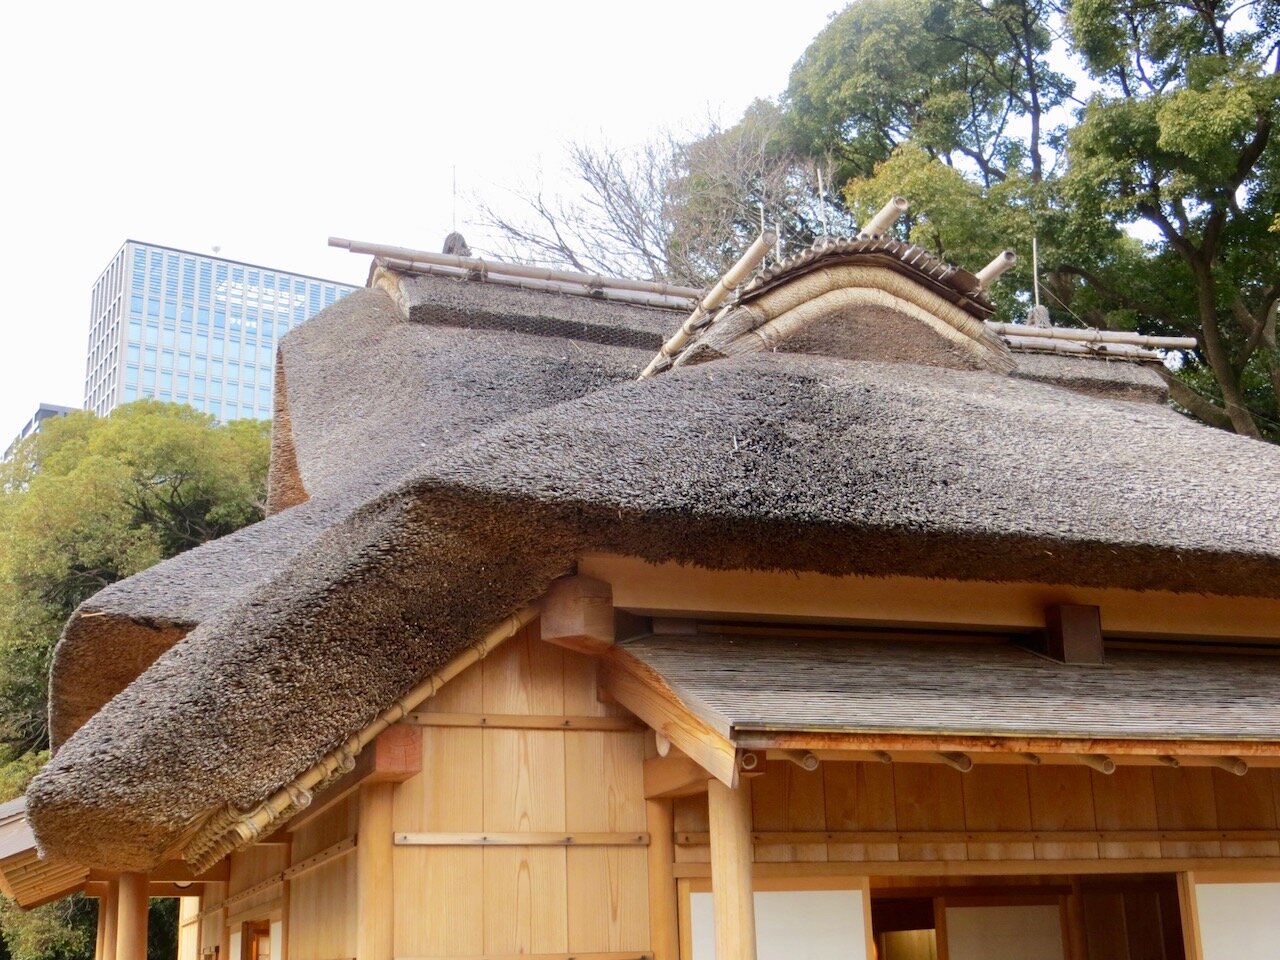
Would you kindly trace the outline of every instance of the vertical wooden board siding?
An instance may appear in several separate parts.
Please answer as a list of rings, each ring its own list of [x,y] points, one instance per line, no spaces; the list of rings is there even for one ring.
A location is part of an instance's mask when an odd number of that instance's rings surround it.
[[[644,736],[639,733],[622,733],[576,731],[563,734],[565,747],[565,776],[566,830],[582,832],[615,832],[644,831],[646,822],[643,783]]]
[[[564,714],[574,716],[596,716],[629,715],[625,708],[613,703],[602,702],[598,694],[597,677],[597,660],[593,657],[567,649],[561,648],[563,661]]]
[[[289,903],[289,960],[332,960],[336,957],[355,957],[355,906],[357,898],[355,864],[355,857],[347,856],[332,861],[291,880]]]
[[[965,825],[967,829],[977,831],[1000,830],[1030,830],[1031,816],[1026,766],[991,766],[977,768],[961,777],[965,811]],[[966,846],[968,859],[1034,859],[1034,846],[1029,843],[997,844],[970,843]]]
[[[1210,768],[1183,768],[1178,769],[1162,768],[1152,770],[1158,828],[1162,830],[1213,829],[1217,826],[1216,806]],[[1221,855],[1221,845],[1218,841],[1193,843],[1173,842],[1160,842],[1161,854],[1166,857],[1217,857]]]
[[[484,953],[484,899],[483,850],[479,848],[461,848],[397,847],[394,853],[395,881],[395,909],[394,950],[396,957],[477,956]]]
[[[481,663],[483,674],[482,708],[485,713],[539,715],[564,715],[564,677],[562,648],[537,640],[537,622],[529,625],[489,654]]]
[[[565,778],[565,733],[557,731],[529,731],[485,729],[483,733],[483,830],[502,832],[531,831],[557,831],[566,829],[565,814],[566,783]]]
[[[354,805],[348,799],[338,803],[301,829],[292,833],[292,863],[298,863],[328,848],[334,844],[352,835],[355,829],[355,814]]]
[[[1111,776],[1090,770],[1090,775],[1097,828],[1101,830],[1150,830],[1156,823],[1156,804],[1152,768],[1119,766]],[[1128,859],[1156,858],[1161,855],[1160,843],[1156,842],[1105,842],[1098,845],[1101,858]]]
[[[752,779],[752,831],[822,831],[826,829],[825,790],[822,770],[806,771],[788,761],[768,761],[764,775]],[[754,852],[756,862],[826,861],[827,855],[825,844],[756,844]]]
[[[489,732],[476,728],[427,727],[422,730],[422,772],[397,786],[394,803],[394,831],[399,832],[474,832],[483,830],[484,736]]]
[[[965,830],[965,813],[961,778],[967,775],[941,764],[893,764],[896,819],[898,830],[924,830],[961,831]],[[900,858],[904,860],[965,860],[967,851],[965,843],[913,844],[900,845]]]
[[[709,814],[706,794],[688,796],[673,800],[673,810],[675,830],[677,834],[688,832],[705,833],[709,832]],[[699,846],[677,846],[675,850],[675,859],[677,863],[710,863],[709,848],[705,845]]]
[[[567,951],[567,879],[566,850],[562,848],[489,848],[483,849],[484,899],[484,953],[502,955],[526,953],[563,953]]]
[[[628,950],[646,950],[649,943],[649,917],[646,851],[642,848],[620,848],[571,848],[566,851],[567,875],[567,919],[568,951],[576,953],[597,953]]]
[[[289,864],[289,851],[285,846],[251,846],[234,852],[230,855],[229,874],[229,895],[234,896],[267,878],[283,871]],[[253,897],[243,905],[243,907],[251,906]],[[237,903],[237,910],[242,910],[242,904]]]
[[[469,667],[442,687],[435,695],[429,698],[416,708],[419,712],[469,713],[483,713],[483,685],[484,665],[482,661]],[[514,638],[506,642],[513,642]]]
[[[826,802],[826,829],[831,831],[892,830],[898,828],[895,812],[894,777],[892,766],[880,763],[842,763],[822,764]],[[833,860],[898,860],[897,844],[881,844],[828,844],[828,859]]]
[[[225,928],[225,913],[220,911],[207,914],[200,922],[200,943],[202,948],[219,945]],[[204,884],[201,905],[202,912],[216,907],[225,899],[227,883],[222,882]]]
[[[1277,824],[1272,781],[1275,770],[1251,770],[1242,778],[1221,770],[1214,769],[1210,771],[1215,796],[1216,826],[1223,830],[1250,829],[1275,829]],[[1242,856],[1251,857],[1280,855],[1280,843],[1273,841],[1222,841],[1221,846],[1223,856]]]
[[[1059,830],[1095,830],[1096,826],[1090,769],[1082,767],[1051,765],[1027,768],[1032,828],[1038,831]],[[1036,843],[1033,848],[1037,859],[1090,859],[1099,857],[1098,843],[1071,842],[1067,843]]]

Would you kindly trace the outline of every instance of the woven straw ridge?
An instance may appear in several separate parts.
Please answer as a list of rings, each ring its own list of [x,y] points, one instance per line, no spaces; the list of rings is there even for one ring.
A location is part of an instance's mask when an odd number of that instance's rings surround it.
[[[942,262],[918,247],[887,238],[825,240],[766,270],[747,284],[729,304],[720,310],[668,366],[676,367],[754,351],[786,349],[786,342],[809,326],[830,319],[851,319],[865,308],[883,307],[912,319],[947,342],[950,348],[969,357],[972,366],[1007,373],[1016,367],[1008,347],[982,323],[993,310],[974,276]]]
[[[1280,597],[1280,450],[1191,422],[1149,397],[1147,371],[1130,364],[1047,356],[1030,378],[978,366],[937,330],[890,307],[853,306],[792,336],[812,352],[754,352],[685,367],[637,383],[655,341],[675,326],[672,311],[448,278],[408,277],[397,288],[359,291],[288,334],[281,343],[282,420],[273,439],[274,475],[292,486],[273,506],[306,496],[260,523],[113,585],[86,602],[69,623],[52,667],[51,708],[57,750],[28,791],[30,822],[49,854],[103,869],[144,869],[163,858],[218,809],[250,810],[342,744],[400,696],[539,596],[586,552],[600,551],[719,568],[1030,582]],[[821,333],[838,327],[858,332],[828,356]],[[757,319],[758,302],[743,296],[733,316]],[[799,276],[770,288],[780,301]],[[920,349],[882,350],[904,338]]]

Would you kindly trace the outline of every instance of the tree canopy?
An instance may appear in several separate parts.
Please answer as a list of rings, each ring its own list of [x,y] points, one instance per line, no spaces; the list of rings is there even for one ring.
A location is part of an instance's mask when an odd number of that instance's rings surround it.
[[[83,411],[43,423],[41,431],[21,443],[12,462],[0,465],[0,801],[18,795],[48,756],[47,688],[50,657],[64,623],[78,605],[102,587],[192,547],[227,534],[263,516],[269,449],[269,424],[248,419],[221,424],[187,406],[144,400],[119,407],[104,419]],[[92,922],[93,908],[76,899],[22,915],[12,904],[0,905],[0,933],[14,958],[76,957],[93,948],[85,926]]]

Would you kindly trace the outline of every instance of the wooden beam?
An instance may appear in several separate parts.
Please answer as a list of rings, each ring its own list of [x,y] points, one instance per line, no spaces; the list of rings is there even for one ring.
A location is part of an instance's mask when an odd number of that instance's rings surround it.
[[[619,648],[615,648],[600,659],[600,686],[609,695],[656,731],[663,734],[670,742],[714,777],[729,786],[736,786],[739,774],[738,751],[733,743],[694,714],[674,693],[658,674]]]
[[[644,761],[643,772],[645,798],[653,799],[682,797],[706,792],[709,775],[706,769],[686,755],[648,758]]]
[[[1155,830],[951,830],[752,831],[752,843],[769,846],[837,845],[957,844],[1010,845],[1088,843],[1280,843],[1280,829],[1211,829]],[[680,831],[674,836],[677,847],[707,846],[711,839],[707,831]]]
[[[394,841],[395,846],[434,846],[457,847],[480,846],[554,847],[595,847],[646,846],[650,840],[648,833],[602,832],[525,832],[439,832],[395,833]]]
[[[673,869],[675,859],[673,802],[668,799],[651,799],[646,802],[647,825],[650,838],[648,850],[648,865],[650,940],[652,960],[679,960],[678,891]]]
[[[671,562],[657,564],[617,554],[588,554],[579,559],[579,573],[612,583],[615,606],[648,616],[699,617],[732,616],[751,619],[792,618],[806,621],[881,626],[1006,630],[1016,632],[1044,629],[1046,609],[1059,603],[1099,606],[1110,637],[1258,639],[1280,641],[1280,599],[1216,596],[1166,591],[1129,590],[1034,583],[1005,583],[902,577],[830,576],[805,572],[714,570]]]
[[[753,852],[751,840],[751,788],[749,780],[734,789],[715,779],[709,783],[709,812],[712,888],[717,960],[756,960],[756,937],[753,884]]]
[[[407,715],[402,722],[423,727],[506,729],[519,730],[559,730],[605,732],[632,732],[645,730],[645,726],[632,718],[619,716],[575,716],[416,712]]]
[[[1065,664],[1090,665],[1101,665],[1104,661],[1100,608],[1095,605],[1071,604],[1055,604],[1046,609],[1046,629],[1038,651],[1046,656]]]
[[[356,855],[356,956],[361,960],[393,960],[394,904],[393,875],[393,784],[388,782],[365,783],[360,789]]]
[[[148,876],[144,873],[127,872],[120,875],[118,885],[117,927],[115,960],[147,960],[148,909],[149,905]]]
[[[540,623],[540,637],[545,641],[592,655],[601,653],[615,644],[615,625],[612,589],[609,583],[583,576],[563,577],[551,584],[543,600]]]
[[[147,872],[151,882],[186,883],[201,884],[228,881],[230,871],[230,860],[225,858],[201,874],[194,873],[186,861],[176,860],[163,861]],[[89,882],[109,881],[115,878],[116,873],[94,869],[89,871]],[[199,891],[193,891],[190,896],[197,895]]]
[[[1045,763],[1056,757],[1099,754],[1145,761],[1153,765],[1162,762],[1161,757],[1175,757],[1184,762],[1195,759],[1207,766],[1215,765],[1213,761],[1224,756],[1244,759],[1250,762],[1260,758],[1280,758],[1280,741],[1219,741],[1131,739],[1075,739],[1043,736],[887,734],[862,732],[778,731],[735,729],[734,744],[743,749],[762,750],[811,750],[823,760],[837,759],[829,755],[829,751],[913,753],[963,752],[973,754],[1036,754]]]
[[[322,792],[311,804],[288,821],[277,833],[285,832],[292,833],[304,827],[367,784],[404,782],[421,772],[422,750],[422,733],[420,728],[410,724],[398,723],[385,730],[358,755],[354,769]]]

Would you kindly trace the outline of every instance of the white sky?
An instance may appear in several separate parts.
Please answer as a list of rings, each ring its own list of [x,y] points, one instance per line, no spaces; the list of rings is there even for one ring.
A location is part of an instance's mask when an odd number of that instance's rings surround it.
[[[663,127],[692,128],[711,114],[731,123],[753,98],[781,93],[791,66],[843,1],[653,0],[640,4],[598,2],[284,2],[155,3],[74,1],[70,3],[9,3],[0,16],[0,287],[7,291],[0,319],[0,450],[42,402],[81,405],[90,291],[99,273],[126,237],[204,252],[219,244],[223,256],[362,285],[369,259],[326,247],[329,234],[437,250],[453,221],[452,168],[458,166],[458,229],[467,234],[467,194],[484,193],[498,200],[541,168],[550,176],[562,168],[565,144],[573,139],[638,144]]]

